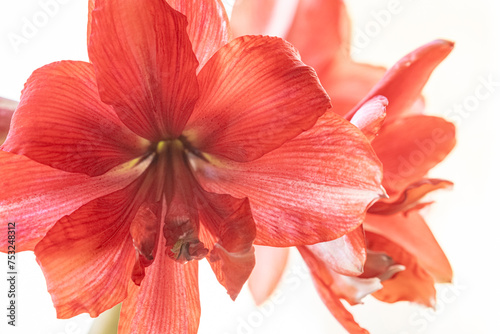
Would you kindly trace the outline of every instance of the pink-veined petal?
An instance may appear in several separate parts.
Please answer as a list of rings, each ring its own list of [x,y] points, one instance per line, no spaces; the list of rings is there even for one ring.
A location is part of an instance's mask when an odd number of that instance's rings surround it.
[[[438,282],[451,282],[453,274],[449,261],[430,230],[425,221],[418,212],[411,211],[405,214],[401,213],[394,215],[384,216],[368,214],[365,221],[364,225],[367,230],[384,236],[391,241],[400,245],[407,251],[414,255],[417,259],[420,265],[428,271]]]
[[[92,18],[92,23],[89,47],[89,57],[95,67],[100,96],[104,102],[113,106],[120,119],[133,131],[143,137],[155,141],[180,135],[191,113],[198,96],[198,87],[196,79],[196,70],[198,63],[192,49],[186,29],[188,23],[185,16],[171,8],[165,0],[96,0]]]
[[[305,65],[300,61],[295,49],[287,42],[281,39],[261,36],[245,36],[234,40],[216,53],[199,73],[200,98],[186,128],[186,136],[201,151],[223,156],[236,161],[248,161],[256,159],[313,126],[316,121],[330,106],[330,101],[320,84],[313,69]]]
[[[314,254],[316,258],[322,261],[328,268],[340,274],[354,276],[360,275],[363,271],[363,267],[366,260],[366,249],[363,228],[361,226],[339,238],[334,240],[322,243],[306,246],[310,252]]]
[[[364,135],[350,123],[333,113],[328,113],[321,118],[315,126],[277,149],[252,162],[240,163],[215,158],[212,164],[205,164],[200,160],[196,167],[199,179],[207,190],[231,195],[238,198],[248,197],[251,205],[253,217],[257,226],[256,244],[283,247],[316,243],[335,239],[355,229],[361,223],[367,207],[384,194],[380,186],[382,174],[380,164]]]
[[[16,251],[33,250],[35,246],[55,223],[64,216],[70,214],[90,201],[126,187],[142,173],[149,163],[149,159],[136,166],[120,166],[101,176],[95,177],[90,177],[84,174],[70,173],[59,170],[37,163],[23,156],[0,151],[0,190],[0,220],[3,227],[9,222],[16,222]],[[5,226],[0,234],[0,250],[7,252],[7,229]]]
[[[370,100],[361,107],[351,119],[351,123],[360,129],[365,135],[370,142],[376,137],[385,119],[386,114],[385,110],[388,102],[386,98],[381,96],[377,96]]]
[[[351,25],[343,1],[339,0],[238,0],[234,5],[231,17],[231,26],[236,36],[249,35],[264,35],[277,36],[285,39],[292,43],[299,51],[303,62],[313,67],[317,73],[323,86],[332,100],[333,110],[340,115],[344,115],[354,107],[375,85],[384,76],[385,68],[353,62],[350,58]]]
[[[247,35],[265,35],[285,38],[289,28],[293,21],[296,7],[292,8],[288,4],[286,13],[284,15],[283,10],[279,11],[283,7],[278,7],[278,4],[284,1],[276,0],[236,0],[232,9],[230,22],[232,31],[235,37]]]
[[[224,6],[220,0],[193,0],[189,1],[181,0],[166,0],[172,7],[186,16],[188,21],[187,32],[191,41],[193,50],[199,63],[198,72],[213,55],[216,51],[229,42],[230,38],[229,21]]]
[[[329,65],[336,62],[340,59],[349,57],[350,47],[350,21],[348,17],[344,3],[340,0],[300,0],[297,7],[294,20],[285,38],[293,44],[299,51],[304,62],[314,68],[320,73]]]
[[[373,214],[384,215],[391,215],[411,209],[419,204],[418,201],[430,192],[440,189],[444,189],[452,187],[453,183],[449,181],[440,179],[423,179],[409,185],[398,197],[394,198],[382,199],[378,201],[369,208],[368,212]]]
[[[409,185],[422,179],[430,169],[443,160],[449,153],[455,145],[455,125],[438,117],[420,115],[402,118],[381,129],[378,136],[372,142],[373,148],[384,165],[384,178],[383,183],[384,187],[390,195],[398,194]]]
[[[128,295],[123,303],[120,315],[118,334],[138,333],[159,334],[169,333],[182,334],[196,334],[198,329],[200,314],[200,307],[198,285],[198,261],[192,261],[182,264],[169,258],[165,253],[167,250],[163,242],[159,242],[158,254],[162,254],[146,269],[145,276],[140,286],[135,285],[132,281],[129,282]]]
[[[92,32],[92,14],[95,7],[95,1],[97,0],[89,0],[88,3],[88,14],[87,33],[87,45],[90,44],[90,36]]]
[[[209,262],[218,280],[226,289],[230,297],[234,300],[247,280],[255,264],[254,249],[252,245],[255,238],[256,230],[252,216],[248,199],[237,199],[230,196],[204,192],[200,189],[202,193],[198,200],[198,204],[202,228],[201,239],[210,250]]]
[[[11,120],[13,113],[17,106],[18,102],[0,97],[0,145],[2,144],[6,137],[9,130]]]
[[[71,172],[85,173],[92,176],[103,174],[112,168],[142,155],[147,149],[149,143],[126,128],[116,115],[111,107],[101,102],[98,94],[93,67],[90,63],[71,61],[51,63],[35,71],[28,80],[23,91],[19,105],[13,117],[10,133],[2,147],[4,151],[25,155],[31,159],[52,167]]]
[[[343,117],[364,98],[383,76],[386,71],[383,67],[353,62],[349,58],[348,60],[340,61],[336,63],[332,62],[330,66],[321,71],[317,72],[323,86],[332,100],[332,110]],[[371,99],[364,99],[364,103]]]
[[[198,72],[215,52],[229,41],[230,37],[229,25],[229,21],[223,5],[220,0],[194,0],[190,1],[176,0],[166,0],[173,8],[186,16],[188,21],[187,32],[192,45],[193,50],[199,63]],[[92,12],[95,6],[95,0],[89,0],[88,39],[88,43],[90,40],[91,29],[92,23]]]
[[[358,325],[351,314],[342,303],[340,298],[345,298],[351,294],[356,296],[361,293],[363,296],[381,287],[378,279],[373,279],[367,284],[366,282],[362,283],[363,291],[358,285],[349,286],[349,284],[343,284],[342,278],[352,279],[356,279],[331,272],[326,264],[319,259],[305,247],[297,247],[309,268],[316,288],[322,300],[332,314],[349,333],[354,334],[368,334],[369,332]],[[334,281],[334,276],[338,280]],[[362,281],[368,281],[366,279]]]
[[[130,224],[139,208],[139,204],[134,202],[135,197],[141,185],[142,177],[121,190],[96,199],[83,206],[71,214],[60,219],[37,245],[35,249],[37,260],[41,267],[47,282],[48,290],[51,296],[59,318],[69,318],[81,313],[89,313],[93,318],[122,301],[127,296],[127,287],[130,280],[134,259],[134,249],[129,232]]]
[[[389,104],[387,108],[387,120],[390,121],[396,119],[404,112],[419,98],[421,91],[435,68],[444,60],[453,49],[454,43],[446,40],[436,40],[417,49],[405,56],[389,69],[381,80],[377,84],[357,106],[352,109],[346,117],[350,119],[356,110],[366,102],[375,96],[380,95],[384,96],[389,100]]]
[[[253,298],[257,305],[261,305],[263,303],[271,296],[282,277],[286,266],[289,254],[289,248],[280,248],[261,246],[255,246],[255,250],[256,264],[249,278],[248,285]]]
[[[392,303],[399,301],[409,301],[421,304],[430,307],[434,306],[435,302],[436,292],[433,279],[430,275],[419,263],[418,258],[406,250],[404,245],[399,245],[386,238],[379,234],[373,233],[366,230],[367,247],[373,251],[385,253],[391,257],[395,263],[405,266],[405,270],[398,273],[391,278],[382,282],[383,288],[373,293],[373,296],[385,302]]]
[[[341,301],[332,291],[329,287],[324,285],[324,283],[313,275],[313,280],[316,288],[323,302],[331,313],[347,331],[351,334],[370,334],[367,330],[361,327],[355,320],[353,316],[346,308]]]
[[[344,57],[349,55],[350,30],[350,24],[343,1],[337,0],[300,0],[296,1],[282,0],[240,0],[235,3],[231,17],[231,25],[236,36],[249,35],[267,35],[281,37],[289,41],[300,50],[303,61],[314,68],[321,73],[325,65],[333,61],[338,57]]]

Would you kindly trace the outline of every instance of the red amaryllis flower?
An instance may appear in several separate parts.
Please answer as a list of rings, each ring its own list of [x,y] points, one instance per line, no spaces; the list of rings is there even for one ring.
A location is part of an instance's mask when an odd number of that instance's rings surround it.
[[[15,101],[7,99],[0,97],[0,143],[3,143],[7,135],[10,125],[11,118],[14,111],[18,103]]]
[[[66,318],[84,312],[94,316],[123,301],[119,327],[120,333],[193,333],[197,331],[200,312],[197,277],[197,260],[207,257],[218,279],[232,298],[236,297],[254,265],[253,243],[278,246],[309,244],[334,239],[358,227],[369,204],[380,197],[381,167],[367,140],[357,128],[333,113],[324,114],[330,103],[313,70],[301,62],[292,46],[279,38],[245,36],[229,42],[227,18],[219,1],[97,0],[90,3],[88,50],[91,63],[68,61],[53,63],[35,71],[26,84],[7,139],[0,152],[2,184],[0,215],[3,222],[17,222],[16,242],[18,250],[34,250],[43,272],[59,318]],[[198,182],[211,173],[217,174],[225,190],[221,193],[209,192]],[[6,251],[6,238],[2,238],[0,249]]]
[[[340,301],[344,299],[355,305],[368,293],[386,302],[406,300],[432,307],[435,296],[434,282],[450,282],[452,275],[450,264],[431,232],[417,210],[426,203],[418,203],[430,191],[451,186],[449,181],[425,178],[426,173],[447,155],[455,144],[454,126],[439,117],[423,116],[423,102],[420,96],[421,90],[435,67],[449,54],[453,47],[452,43],[440,40],[427,44],[406,56],[384,74],[383,68],[353,62],[349,57],[350,26],[343,1],[315,0],[299,0],[288,16],[273,16],[277,11],[278,1],[249,1],[239,0],[233,10],[232,25],[237,34],[269,34],[284,37],[298,48],[304,62],[315,68],[322,83],[332,98],[333,110],[363,129],[384,165],[384,186],[391,198],[380,200],[371,207],[362,227],[337,240],[298,248],[310,269],[319,293],[331,312],[350,333],[367,333],[356,322]],[[288,249],[257,248],[257,265],[248,283],[257,302],[263,302],[275,288],[285,267]],[[388,97],[386,112],[380,106],[386,102],[380,96]]]

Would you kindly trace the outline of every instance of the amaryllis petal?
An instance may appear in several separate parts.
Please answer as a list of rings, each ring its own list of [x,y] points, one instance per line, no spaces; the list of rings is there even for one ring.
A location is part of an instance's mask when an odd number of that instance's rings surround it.
[[[387,121],[396,119],[414,103],[420,95],[422,89],[426,83],[436,66],[440,64],[453,49],[454,43],[446,40],[436,40],[425,45],[415,50],[404,57],[400,60],[391,68],[387,72],[382,79],[367,95],[346,117],[350,119],[356,110],[367,101],[375,96],[380,95],[387,97],[389,101],[387,112]]]
[[[203,192],[199,199],[199,205],[200,221],[203,228],[201,235],[202,241],[211,251],[208,260],[218,280],[226,289],[232,300],[236,299],[243,285],[247,280],[255,264],[254,249],[252,245],[256,234],[255,224],[253,220],[248,199],[237,199],[230,196]]]
[[[229,20],[223,5],[220,0],[193,0],[189,1],[181,0],[167,0],[168,3],[176,10],[187,16],[188,23],[187,30],[193,49],[199,63],[198,72],[219,48],[227,44],[230,38],[229,24]]]
[[[330,106],[329,98],[321,87],[313,69],[303,64],[294,48],[287,42],[278,38],[255,36],[245,36],[234,40],[219,50],[199,73],[200,98],[186,128],[186,134],[195,147],[202,151],[219,155],[238,161],[248,161],[256,159],[313,126],[316,121]]]
[[[199,63],[198,72],[215,52],[229,41],[230,37],[229,24],[229,20],[222,4],[220,0],[194,0],[190,1],[176,0],[166,0],[173,8],[186,16],[188,21],[187,32],[192,45],[193,50]],[[95,6],[95,0],[89,0],[88,40],[89,43],[92,23],[92,12]]]
[[[430,192],[439,189],[443,189],[452,187],[453,183],[447,180],[435,179],[423,179],[410,185],[401,193],[399,197],[395,198],[382,199],[378,201],[373,205],[372,205],[368,211],[370,213],[381,215],[390,215],[409,210],[419,204],[418,201]]]
[[[16,251],[33,250],[35,246],[55,223],[64,216],[70,214],[85,204],[95,199],[106,195],[125,187],[140,175],[150,161],[145,161],[138,165],[120,166],[101,176],[92,177],[82,174],[65,172],[42,165],[22,156],[0,151],[0,203],[0,220],[4,225],[8,222],[16,222]],[[0,238],[0,250],[7,252],[7,236]],[[7,233],[7,228],[2,228],[2,236]]]
[[[384,187],[389,194],[396,194],[402,191],[409,185],[423,178],[431,168],[444,159],[455,145],[455,128],[453,124],[438,117],[420,115],[403,118],[382,129],[377,137],[373,140],[372,145],[384,167]]]
[[[340,299],[342,295],[349,294],[349,292],[344,289],[338,289],[343,285],[337,286],[334,280],[333,275],[340,279],[342,276],[331,272],[327,266],[305,247],[298,247],[298,249],[310,269],[314,284],[322,300],[332,314],[350,334],[368,334],[369,332],[358,325],[349,311],[344,306]],[[374,287],[375,290],[381,287],[377,279],[373,279]],[[361,292],[362,289],[351,287],[351,291]],[[373,293],[373,289],[369,291]]]
[[[329,67],[317,72],[323,86],[332,100],[332,108],[338,114],[344,116],[356,106],[380,80],[384,76],[386,69],[382,67],[368,64],[357,63],[347,58],[346,60],[333,63]],[[365,98],[364,103],[369,100]]]
[[[373,293],[373,296],[385,302],[392,303],[399,301],[409,301],[421,304],[430,307],[434,306],[436,291],[434,287],[434,280],[427,271],[420,266],[418,258],[406,250],[407,245],[401,246],[378,234],[367,231],[366,230],[367,246],[372,251],[385,253],[392,258],[394,262],[404,266],[405,270],[397,273],[395,276],[382,282],[383,289]]]
[[[362,221],[367,206],[382,196],[383,192],[379,185],[382,175],[381,166],[364,135],[354,126],[333,113],[327,113],[317,122],[315,126],[277,149],[252,162],[240,163],[220,159],[213,162],[217,167],[200,162],[196,167],[200,182],[210,191],[229,194],[238,198],[249,197],[253,216],[257,226],[256,244],[282,247],[317,243],[335,239],[355,229]]]
[[[420,265],[434,277],[439,282],[451,282],[453,274],[449,261],[424,220],[418,212],[412,211],[405,214],[400,213],[396,215],[384,216],[368,214],[364,224],[366,230],[383,235],[389,240],[402,246],[417,258]]]
[[[18,104],[18,102],[0,97],[0,145],[6,137],[9,130],[12,115]]]
[[[198,96],[198,88],[196,78],[196,69],[198,64],[186,31],[187,23],[186,17],[173,9],[163,0],[96,0],[92,18],[92,32],[90,36],[89,57],[95,67],[100,96],[104,102],[112,105],[120,118],[131,130],[143,137],[155,141],[170,137],[178,137],[191,113]]]
[[[296,8],[290,7],[290,1],[272,0],[239,0],[234,3],[231,14],[231,25],[232,31],[235,37],[246,35],[262,35],[275,36],[284,38],[293,20]],[[287,10],[287,14],[292,13],[289,15],[283,15],[283,10]],[[281,7],[280,4],[287,4]]]
[[[303,61],[314,68],[321,74],[327,66],[340,59],[349,57],[350,31],[350,21],[348,17],[344,3],[340,0],[300,0],[297,6],[295,18],[285,38],[293,44],[300,51]]]
[[[87,45],[90,44],[90,36],[92,32],[92,14],[95,7],[95,1],[97,0],[89,0],[88,3],[88,14],[87,33]]]
[[[140,206],[133,201],[141,185],[142,180],[138,179],[124,189],[94,200],[83,206],[69,216],[65,216],[57,222],[35,248],[35,254],[45,276],[50,293],[59,318],[68,318],[84,312],[89,313],[93,318],[122,301],[127,296],[127,287],[130,280],[134,259],[134,249],[129,232],[130,224]]]
[[[98,94],[92,65],[84,62],[65,61],[50,64],[35,71],[26,83],[19,105],[13,118],[10,132],[1,150],[24,155],[36,161],[55,168],[71,172],[85,173],[93,176],[102,174],[114,167],[140,156],[147,150],[149,143],[126,128],[113,111],[111,107],[101,102]]]
[[[119,323],[118,334],[141,333],[161,334],[165,333],[188,334],[196,334],[199,325],[200,307],[198,285],[198,261],[192,261],[182,264],[165,256],[166,249],[163,242],[159,242],[158,253],[163,255],[157,258],[151,266],[147,267],[145,277],[139,287],[129,280],[128,295],[122,306]]]
[[[300,50],[303,61],[314,68],[321,73],[326,65],[339,56],[344,57],[349,56],[350,28],[349,20],[343,2],[339,0],[299,0],[295,1],[283,0],[238,0],[234,5],[231,17],[231,25],[236,36],[249,35],[267,35],[281,37],[289,41]]]
[[[338,114],[343,116],[358,104],[384,75],[386,68],[353,62],[350,58],[351,25],[342,0],[240,0],[235,3],[231,16],[231,26],[236,36],[249,35],[267,35],[281,37],[292,43],[299,50],[304,63],[313,67],[317,73],[323,86],[332,100],[333,110]]]
[[[313,280],[316,288],[323,302],[327,307],[328,309],[341,325],[351,334],[370,334],[367,330],[361,327],[354,319],[352,315],[345,307],[342,303],[340,299],[320,280],[313,274]]]
[[[376,136],[382,125],[385,119],[386,114],[385,110],[388,102],[386,98],[381,96],[377,96],[370,100],[361,107],[351,119],[351,123],[360,129],[365,135],[369,141],[373,140]]]
[[[363,229],[361,225],[353,231],[337,239],[330,241],[307,246],[304,246],[317,258],[327,265],[329,269],[334,271],[340,274],[354,276],[360,275],[363,271],[363,267],[366,259],[366,249]]]
[[[263,303],[271,296],[283,275],[287,262],[289,254],[289,248],[281,248],[261,246],[255,246],[255,250],[256,264],[249,278],[248,283],[249,288],[255,302],[258,306]]]

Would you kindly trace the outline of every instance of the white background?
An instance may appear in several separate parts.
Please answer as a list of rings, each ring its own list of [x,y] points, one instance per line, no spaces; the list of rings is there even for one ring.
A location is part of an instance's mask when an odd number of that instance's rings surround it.
[[[353,20],[354,44],[359,50],[354,56],[357,60],[388,66],[413,49],[436,38],[444,38],[456,41],[456,48],[435,73],[424,90],[429,113],[446,116],[457,124],[458,145],[446,161],[432,171],[432,176],[450,179],[456,183],[453,191],[436,194],[437,203],[424,213],[454,268],[455,284],[439,286],[436,312],[405,303],[389,305],[368,298],[365,305],[353,307],[354,314],[359,323],[376,334],[445,333],[467,334],[498,333],[500,292],[498,287],[500,246],[498,208],[500,140],[500,49],[499,2],[491,0],[433,0],[398,0],[400,12],[392,15],[384,26],[377,22],[375,13],[388,8],[389,0],[346,0]],[[43,0],[4,1],[0,2],[0,96],[18,100],[24,83],[34,69],[54,61],[66,59],[87,60],[86,42],[87,3],[83,0],[56,0],[59,6],[48,15],[44,15]],[[200,334],[345,333],[330,315],[319,299],[298,257],[295,253],[284,281],[279,288],[280,298],[262,308],[255,307],[246,287],[235,302],[230,301],[205,264],[200,272],[202,312]],[[6,255],[0,255],[0,333],[78,334],[87,332],[92,320],[85,315],[69,320],[58,320],[45,287],[44,279],[32,253],[23,253],[18,256],[18,326],[14,329],[6,324],[7,287],[3,272],[7,272]],[[22,30],[27,21],[39,26],[22,44],[15,46],[10,39],[15,35],[22,36]],[[488,78],[498,84],[490,96],[479,99],[474,95]],[[360,43],[360,33],[369,33],[368,42]],[[466,113],[458,114],[456,106],[462,106]]]

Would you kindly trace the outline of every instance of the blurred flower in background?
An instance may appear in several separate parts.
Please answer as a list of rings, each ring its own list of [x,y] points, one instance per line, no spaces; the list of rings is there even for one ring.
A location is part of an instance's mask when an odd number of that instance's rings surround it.
[[[231,24],[236,35],[254,34],[275,35],[285,38],[298,48],[304,62],[313,66],[332,99],[333,110],[356,124],[360,106],[378,95],[388,98],[387,114],[374,117],[375,124],[367,135],[384,166],[384,186],[391,198],[380,200],[371,207],[363,225],[366,232],[354,231],[337,241],[298,248],[311,270],[317,289],[328,308],[350,333],[366,333],[355,322],[339,300],[344,299],[352,305],[361,303],[362,298],[370,293],[384,302],[409,301],[432,307],[436,300],[435,282],[451,282],[452,272],[449,262],[423,219],[417,211],[428,203],[418,203],[428,192],[452,185],[448,181],[437,179],[426,179],[425,175],[451,151],[455,144],[455,130],[453,125],[440,118],[423,115],[424,104],[420,92],[433,70],[452,51],[453,43],[439,40],[430,43],[405,56],[382,76],[383,68],[353,62],[350,57],[351,26],[343,0],[303,0],[286,3],[294,8],[284,8],[284,2],[273,0],[238,0],[233,9]],[[287,258],[287,249],[258,249],[256,267],[250,279],[250,288],[257,302],[262,303],[268,298],[277,284]],[[290,14],[282,16],[281,11]]]

